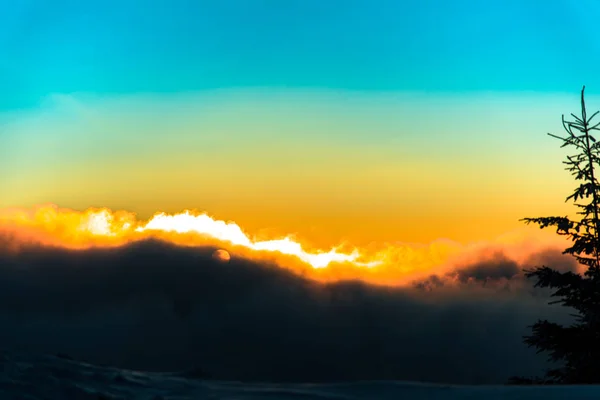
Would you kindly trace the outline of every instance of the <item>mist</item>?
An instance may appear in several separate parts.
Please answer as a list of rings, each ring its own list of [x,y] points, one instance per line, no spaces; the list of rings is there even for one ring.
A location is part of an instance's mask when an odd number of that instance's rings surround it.
[[[577,265],[557,251],[542,251],[522,264],[500,253],[400,287],[377,286],[358,281],[323,283],[310,280],[272,263],[247,260],[232,253],[228,264],[212,259],[213,247],[182,247],[150,239],[117,248],[70,250],[27,244],[16,249],[5,240],[0,257],[0,342],[5,349],[61,354],[92,363],[152,371],[196,370],[210,378],[269,381],[323,381],[391,379],[460,383],[503,383],[512,375],[537,375],[547,366],[543,357],[522,344],[522,337],[538,317],[567,322],[569,310],[548,305],[548,292],[536,289],[523,276],[522,269],[542,264],[561,269],[575,269]]]

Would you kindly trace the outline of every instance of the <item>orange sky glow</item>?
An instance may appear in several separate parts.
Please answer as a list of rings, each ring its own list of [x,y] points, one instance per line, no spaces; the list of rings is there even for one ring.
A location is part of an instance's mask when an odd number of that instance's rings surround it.
[[[537,252],[549,249],[564,249],[566,241],[554,233],[531,227],[525,227],[497,237],[493,240],[461,243],[445,239],[436,240],[427,244],[378,242],[359,247],[347,242],[327,248],[318,248],[310,245],[309,241],[295,235],[267,237],[248,232],[234,222],[215,219],[205,213],[187,210],[171,214],[158,212],[146,220],[138,219],[135,213],[122,210],[115,211],[105,208],[91,208],[84,211],[78,211],[49,204],[26,209],[5,209],[0,211],[0,229],[10,239],[8,249],[18,252],[21,245],[32,243],[76,249],[118,246],[145,239],[157,239],[183,246],[214,246],[227,250],[232,256],[272,262],[307,277],[321,281],[332,281],[344,279],[357,279],[372,283],[391,285],[402,285],[434,273],[440,274],[458,267],[502,253],[520,263]]]

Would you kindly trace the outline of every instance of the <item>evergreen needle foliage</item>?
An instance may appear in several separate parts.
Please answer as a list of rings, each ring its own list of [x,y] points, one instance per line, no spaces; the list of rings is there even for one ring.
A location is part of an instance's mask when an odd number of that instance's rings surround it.
[[[552,296],[557,299],[549,304],[560,304],[575,310],[573,325],[565,326],[543,320],[537,321],[532,327],[531,335],[524,337],[524,342],[529,346],[548,354],[550,359],[562,367],[547,370],[545,377],[529,380],[522,378],[513,378],[512,383],[554,383],[569,384],[600,383],[600,242],[599,238],[600,232],[600,187],[597,177],[600,158],[600,145],[592,134],[600,129],[600,122],[594,124],[593,120],[599,111],[588,117],[584,97],[585,85],[581,92],[581,116],[571,115],[574,121],[566,121],[563,114],[562,121],[566,136],[549,135],[562,141],[562,147],[569,147],[576,153],[567,157],[567,161],[563,162],[579,184],[566,201],[573,201],[578,210],[576,220],[561,216],[523,219],[526,224],[535,223],[541,228],[555,227],[558,234],[569,237],[573,244],[562,252],[571,255],[587,268],[584,274],[557,271],[545,266],[525,271],[527,277],[536,279],[536,287],[549,288],[554,290]]]

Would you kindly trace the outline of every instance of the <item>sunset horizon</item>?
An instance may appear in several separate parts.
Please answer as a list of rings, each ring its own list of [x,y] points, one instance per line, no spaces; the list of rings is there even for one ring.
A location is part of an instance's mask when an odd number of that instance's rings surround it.
[[[217,0],[123,0],[47,2],[33,0],[8,3],[0,14],[0,367],[0,398],[243,399],[337,398],[341,400],[431,399],[596,398],[600,392],[600,347],[598,343],[600,296],[600,148],[600,127],[600,33],[594,28],[600,5],[592,1],[464,0]]]

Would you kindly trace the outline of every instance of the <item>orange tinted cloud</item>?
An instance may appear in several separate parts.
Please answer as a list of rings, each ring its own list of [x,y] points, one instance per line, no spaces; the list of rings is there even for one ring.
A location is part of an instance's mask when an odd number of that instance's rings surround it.
[[[259,238],[232,221],[223,221],[197,211],[185,211],[173,214],[158,212],[146,220],[138,219],[135,213],[122,210],[114,211],[107,208],[91,208],[81,212],[52,205],[45,205],[28,209],[5,209],[0,211],[0,226],[3,232],[13,238],[9,248],[18,249],[19,244],[32,242],[75,249],[84,249],[92,247],[120,246],[132,242],[153,238],[184,246],[219,246],[230,252],[232,256],[273,261],[302,275],[322,281],[332,281],[344,279],[356,279],[378,284],[401,285],[432,275],[448,276],[448,272],[491,258],[500,253],[517,263],[525,263],[541,251],[552,249],[557,253],[565,247],[566,241],[552,233],[526,227],[501,236],[492,241],[471,242],[465,244],[445,239],[438,239],[427,244],[411,243],[373,243],[359,247],[346,242],[327,249],[314,247],[292,234],[281,237]]]

